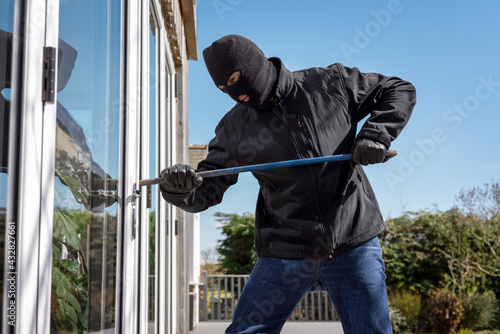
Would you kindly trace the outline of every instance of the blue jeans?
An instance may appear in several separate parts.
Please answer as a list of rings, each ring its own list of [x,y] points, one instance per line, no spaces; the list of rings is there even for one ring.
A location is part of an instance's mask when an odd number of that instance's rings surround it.
[[[393,333],[389,315],[388,302],[385,280],[384,265],[381,248],[377,238],[374,238],[364,244],[335,258],[322,260],[294,260],[260,257],[244,287],[236,308],[231,325],[226,330],[225,334],[240,333],[264,333],[269,334],[280,333],[282,327],[298,303],[307,292],[319,286],[327,291],[339,316],[345,334]]]

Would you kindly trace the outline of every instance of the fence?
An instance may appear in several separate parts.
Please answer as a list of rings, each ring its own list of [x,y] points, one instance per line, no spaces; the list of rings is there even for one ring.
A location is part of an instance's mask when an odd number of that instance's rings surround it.
[[[200,319],[204,321],[223,320],[231,320],[233,314],[239,297],[249,275],[208,275],[206,271],[203,274],[203,285],[200,294]],[[314,291],[306,294],[292,313],[289,319],[291,321],[338,321],[333,305],[325,291]]]

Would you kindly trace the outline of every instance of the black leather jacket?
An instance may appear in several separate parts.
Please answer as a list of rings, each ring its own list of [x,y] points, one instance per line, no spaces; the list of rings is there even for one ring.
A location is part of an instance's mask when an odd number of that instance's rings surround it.
[[[260,111],[238,104],[224,116],[216,128],[216,137],[210,141],[208,157],[198,165],[198,171],[286,160],[349,153],[357,137],[369,138],[384,143],[388,148],[409,120],[416,101],[415,89],[411,84],[398,78],[372,73],[362,73],[356,68],[349,68],[337,63],[325,68],[314,68],[293,72],[288,71],[278,58],[269,58],[279,67],[279,80],[274,100],[277,106],[271,111]],[[361,167],[351,167],[351,162],[330,163],[253,172],[260,185],[257,203],[255,233],[256,251],[259,256],[295,259],[314,258],[318,259],[340,255],[378,235],[385,227],[375,195]],[[200,187],[187,194],[162,193],[165,200],[189,212],[199,212],[221,202],[225,190],[237,181],[237,175],[205,179]],[[357,134],[357,123],[369,115],[366,120]]]

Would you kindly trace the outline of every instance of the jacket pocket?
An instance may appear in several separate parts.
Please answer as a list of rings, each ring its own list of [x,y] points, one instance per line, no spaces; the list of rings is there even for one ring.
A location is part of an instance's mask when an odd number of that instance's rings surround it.
[[[359,185],[363,190],[364,194],[369,198],[371,202],[376,203],[376,198],[374,192],[369,183],[365,173],[364,172],[359,165],[356,165],[356,177]]]

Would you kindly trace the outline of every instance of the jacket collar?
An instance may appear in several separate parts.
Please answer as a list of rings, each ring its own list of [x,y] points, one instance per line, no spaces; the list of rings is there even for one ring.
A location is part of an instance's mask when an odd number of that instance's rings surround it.
[[[276,57],[273,57],[268,59],[275,65],[278,70],[278,82],[275,93],[274,97],[276,105],[280,107],[284,105],[292,90],[294,82],[293,74],[286,68],[281,59]]]

